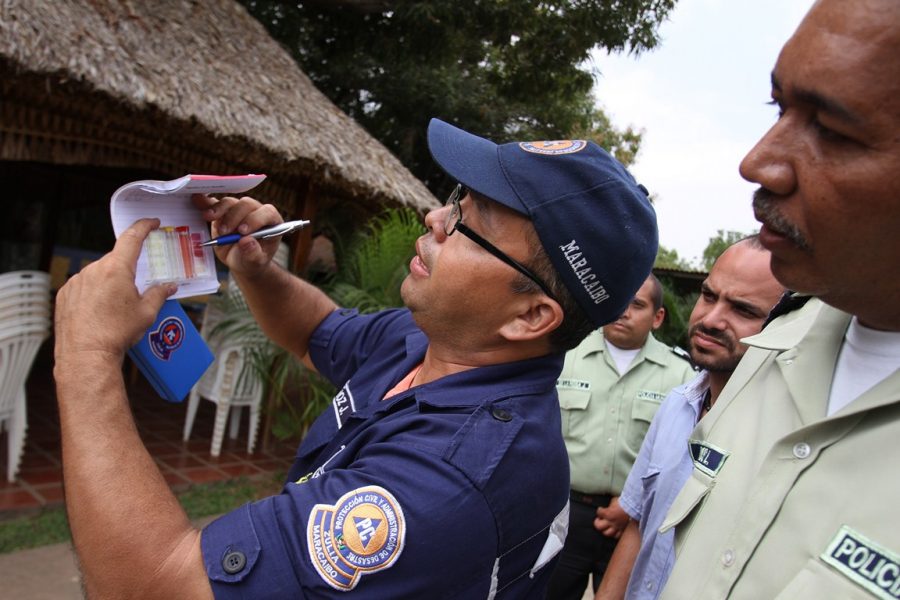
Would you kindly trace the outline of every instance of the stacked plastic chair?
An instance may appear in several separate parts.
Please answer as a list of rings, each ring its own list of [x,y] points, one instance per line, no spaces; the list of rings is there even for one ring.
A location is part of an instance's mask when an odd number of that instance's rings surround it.
[[[11,483],[15,479],[23,452],[27,428],[27,406],[25,384],[40,346],[49,335],[51,330],[50,287],[50,277],[48,273],[37,271],[15,271],[0,275],[0,431],[6,430],[8,443],[7,478]]]
[[[214,354],[215,360],[190,392],[183,434],[183,441],[189,440],[200,399],[204,398],[217,404],[210,454],[214,457],[220,456],[226,424],[230,416],[229,438],[236,439],[239,433],[242,409],[249,406],[250,412],[247,448],[248,455],[254,452],[259,423],[263,388],[262,382],[249,363],[251,347],[259,344],[265,335],[257,327],[238,338],[214,335],[215,328],[226,317],[215,304],[207,304],[199,332]],[[224,291],[228,304],[246,307],[246,303],[238,286],[230,277]],[[287,245],[282,243],[274,260],[283,266],[287,264]]]

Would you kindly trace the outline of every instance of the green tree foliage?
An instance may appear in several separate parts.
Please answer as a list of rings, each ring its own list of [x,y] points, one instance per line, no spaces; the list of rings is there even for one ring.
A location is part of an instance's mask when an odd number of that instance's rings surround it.
[[[654,268],[660,268],[684,270],[694,270],[689,261],[680,257],[677,250],[668,248],[660,244],[654,264]]]
[[[669,277],[659,276],[660,281],[663,287],[663,304],[666,310],[666,316],[662,326],[654,333],[655,337],[667,345],[676,346],[687,349],[687,334],[689,318],[698,297],[697,293],[682,295],[676,292],[674,285]]]
[[[354,234],[349,243],[338,241],[336,261],[338,265],[338,272],[323,287],[338,305],[357,308],[362,312],[373,312],[385,308],[403,306],[400,294],[400,285],[408,273],[408,265],[415,251],[414,243],[425,231],[420,218],[411,209],[389,209],[367,223],[364,229]]]
[[[703,266],[706,271],[710,270],[717,259],[727,248],[736,242],[750,235],[737,231],[728,231],[719,229],[716,236],[711,237],[705,249],[704,249],[702,258],[703,262]]]
[[[349,0],[319,1],[241,0],[245,5],[291,53],[320,90],[391,150],[440,197],[447,182],[428,154],[425,134],[428,121],[434,116],[495,140],[593,138],[628,164],[639,147],[640,133],[613,128],[592,97],[593,75],[586,67],[592,48],[639,53],[658,44],[657,29],[678,0],[557,0],[481,0],[463,3],[456,0]]]
[[[685,295],[679,293],[670,277],[660,276],[660,281],[663,287],[663,304],[666,310],[666,317],[661,327],[654,334],[658,339],[671,346],[678,346],[687,349],[687,332],[689,317],[697,298],[697,293]],[[657,254],[654,265],[655,268],[691,271],[697,269],[688,260],[681,258],[676,250],[660,245]]]

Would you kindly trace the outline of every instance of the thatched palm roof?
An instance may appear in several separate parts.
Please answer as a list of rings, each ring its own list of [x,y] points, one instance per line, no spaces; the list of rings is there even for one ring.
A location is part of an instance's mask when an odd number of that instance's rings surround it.
[[[180,176],[188,167],[195,172],[264,172],[270,175],[269,191],[286,203],[310,180],[327,191],[365,203],[404,204],[421,210],[437,204],[433,196],[392,154],[320,93],[288,54],[242,6],[231,0],[2,0],[0,10],[0,159],[150,168]]]

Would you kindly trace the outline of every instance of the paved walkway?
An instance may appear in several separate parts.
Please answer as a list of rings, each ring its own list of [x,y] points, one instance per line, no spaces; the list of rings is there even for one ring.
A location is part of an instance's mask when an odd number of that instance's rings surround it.
[[[279,442],[272,437],[264,449],[261,432],[253,455],[246,452],[248,411],[244,409],[239,437],[233,441],[226,435],[220,456],[216,459],[209,454],[215,413],[215,404],[201,399],[190,440],[182,442],[182,431],[186,413],[186,403],[170,403],[161,399],[138,372],[133,379],[129,376],[128,393],[141,437],[173,490],[180,491],[195,483],[205,483],[243,476],[250,476],[287,471],[296,452],[297,442]],[[45,506],[60,506],[63,501],[59,422],[47,342],[27,382],[28,424],[25,449],[16,482],[7,482],[5,477],[7,446],[5,432],[0,437],[0,464],[3,468],[0,478],[0,520],[24,512],[33,512]]]
[[[61,543],[12,553],[0,554],[0,577],[2,577],[2,591],[0,597],[21,600],[80,600],[84,597],[81,588],[80,577],[71,543]],[[194,521],[195,526],[202,527],[216,517],[209,517]]]

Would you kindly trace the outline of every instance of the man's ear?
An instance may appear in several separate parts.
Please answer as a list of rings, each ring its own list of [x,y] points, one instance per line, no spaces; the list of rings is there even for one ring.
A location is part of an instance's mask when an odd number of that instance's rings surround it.
[[[658,329],[662,325],[665,318],[666,312],[664,307],[660,307],[654,316],[654,319],[652,325],[652,330],[654,331]]]
[[[542,294],[537,294],[529,297],[522,296],[521,300],[527,300],[518,304],[519,308],[510,320],[500,328],[499,335],[510,341],[529,341],[548,336],[561,325],[564,317],[562,308],[557,302]]]

